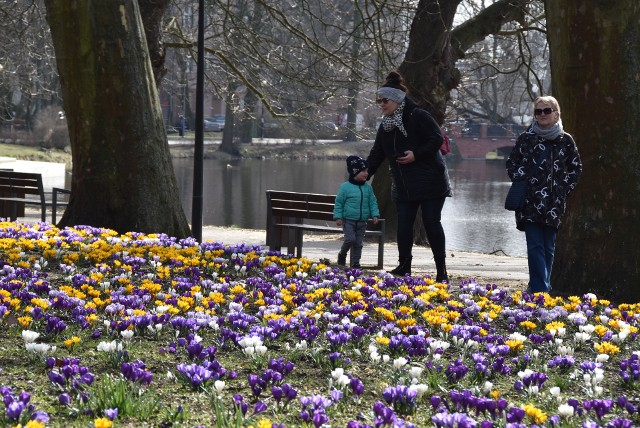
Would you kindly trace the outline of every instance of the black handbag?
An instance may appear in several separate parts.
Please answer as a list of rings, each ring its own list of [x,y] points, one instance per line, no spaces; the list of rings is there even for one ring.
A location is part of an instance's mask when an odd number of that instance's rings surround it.
[[[528,174],[519,180],[513,181],[505,199],[505,209],[512,211],[518,211],[524,208],[529,181]],[[535,163],[535,165],[540,163],[546,155],[552,145],[548,144]]]
[[[528,185],[528,179],[527,178],[513,182],[509,190],[505,200],[505,209],[512,211],[520,210],[524,207]]]

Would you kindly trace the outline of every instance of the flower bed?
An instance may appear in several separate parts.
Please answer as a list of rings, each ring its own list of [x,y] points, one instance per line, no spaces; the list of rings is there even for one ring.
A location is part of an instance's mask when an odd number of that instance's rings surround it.
[[[119,234],[107,229],[80,227],[59,230],[47,223],[28,224],[0,222],[0,379],[5,411],[0,413],[0,426],[59,427],[161,426],[254,427],[344,426],[349,427],[508,427],[541,426],[628,427],[640,425],[638,390],[640,375],[637,305],[613,305],[590,294],[563,299],[545,294],[512,293],[494,284],[479,284],[470,278],[457,288],[435,283],[430,277],[396,278],[383,272],[368,275],[357,269],[340,270],[310,260],[293,258],[255,246],[179,240],[163,235]]]

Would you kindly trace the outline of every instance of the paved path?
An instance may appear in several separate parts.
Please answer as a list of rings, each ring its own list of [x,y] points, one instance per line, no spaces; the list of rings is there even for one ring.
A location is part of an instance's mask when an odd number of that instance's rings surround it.
[[[479,281],[494,282],[512,287],[526,289],[528,279],[527,258],[466,252],[454,250],[447,250],[447,266],[449,275],[454,283],[466,278],[475,278]],[[203,241],[210,240],[231,244],[243,243],[265,245],[266,235],[265,230],[242,229],[225,227],[205,226],[203,230]],[[302,256],[313,260],[328,259],[335,264],[341,242],[342,236],[323,234],[315,235],[305,232]],[[423,247],[414,247],[413,274],[427,274],[435,277],[435,267],[430,249]],[[365,266],[375,266],[377,262],[377,244],[373,242],[365,242],[361,264]],[[395,242],[387,242],[385,246],[384,266],[387,271],[397,266],[397,250]]]

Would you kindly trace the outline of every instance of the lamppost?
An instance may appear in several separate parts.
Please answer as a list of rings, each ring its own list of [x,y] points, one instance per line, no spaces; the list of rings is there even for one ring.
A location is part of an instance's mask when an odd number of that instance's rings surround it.
[[[193,236],[198,242],[202,241],[203,194],[203,127],[204,73],[204,0],[199,0],[198,23],[197,58],[196,81],[196,108],[195,125],[194,158],[193,196],[192,205],[192,232]]]

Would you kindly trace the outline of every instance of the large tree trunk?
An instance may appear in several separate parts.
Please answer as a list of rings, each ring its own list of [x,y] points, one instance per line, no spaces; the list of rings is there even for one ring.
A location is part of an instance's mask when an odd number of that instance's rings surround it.
[[[182,209],[165,133],[162,115],[137,1],[46,0],[47,16],[55,48],[71,142],[73,165],[70,203],[59,224],[65,226],[84,224],[112,228],[120,232],[139,231],[147,233],[160,232],[182,238],[190,235],[188,223]]]
[[[640,300],[640,246],[636,241],[640,228],[638,213],[640,206],[640,192],[636,192],[640,183],[640,145],[637,140],[640,129],[640,62],[638,55],[640,44],[640,3],[636,0],[622,0],[614,2],[598,2],[585,8],[584,0],[546,0],[548,39],[550,47],[553,93],[560,102],[565,129],[574,136],[583,162],[583,177],[568,202],[567,214],[559,231],[552,281],[554,288],[564,292],[577,293],[595,292],[599,296],[618,301],[636,302]]]

